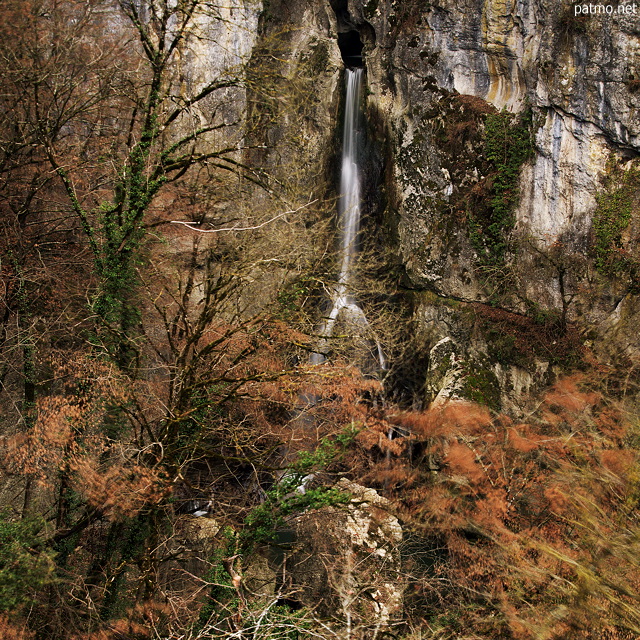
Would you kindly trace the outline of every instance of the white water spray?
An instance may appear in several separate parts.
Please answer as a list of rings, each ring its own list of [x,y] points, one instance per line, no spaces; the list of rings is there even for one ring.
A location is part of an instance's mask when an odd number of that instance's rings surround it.
[[[363,332],[369,326],[365,314],[348,290],[357,253],[357,238],[360,226],[361,210],[360,180],[358,151],[361,134],[360,111],[360,99],[363,75],[363,68],[346,68],[346,93],[340,191],[338,205],[340,240],[340,271],[338,281],[331,298],[332,306],[329,314],[324,320],[319,329],[320,339],[318,350],[312,354],[310,360],[311,364],[319,364],[325,361],[330,339],[337,321],[340,316],[354,328],[354,332]],[[378,359],[381,369],[385,369],[385,362],[381,347],[377,344]]]

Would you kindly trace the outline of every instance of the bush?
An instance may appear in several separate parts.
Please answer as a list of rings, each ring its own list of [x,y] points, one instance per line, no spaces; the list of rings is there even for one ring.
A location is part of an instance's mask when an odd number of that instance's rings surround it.
[[[43,522],[37,519],[13,521],[5,514],[0,514],[0,611],[7,611],[14,612],[29,603],[37,592],[52,581],[54,568],[52,555],[38,549],[39,541],[39,535],[43,527]]]
[[[520,171],[523,164],[533,153],[533,141],[531,133],[531,110],[516,117],[504,110],[498,113],[490,113],[485,116],[485,154],[494,171],[488,196],[490,207],[479,216],[475,211],[468,210],[471,242],[478,254],[478,258],[482,266],[500,265],[504,263],[507,246],[507,234],[512,230],[514,223],[513,213],[518,201]]]
[[[614,169],[610,177],[610,187],[597,197],[597,207],[594,213],[593,222],[594,244],[593,248],[596,268],[601,274],[610,277],[627,277],[634,288],[637,288],[636,280],[640,265],[636,259],[626,250],[622,239],[623,233],[630,224],[634,210],[638,205],[638,194],[640,190],[640,168],[634,166],[625,171]]]

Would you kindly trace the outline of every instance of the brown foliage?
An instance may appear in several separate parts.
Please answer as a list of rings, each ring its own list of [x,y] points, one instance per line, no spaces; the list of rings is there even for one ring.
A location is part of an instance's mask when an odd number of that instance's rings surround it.
[[[602,464],[607,470],[616,475],[622,479],[627,479],[628,474],[631,473],[637,461],[638,456],[636,452],[623,449],[611,449],[602,451],[600,455]]]
[[[453,441],[449,446],[448,451],[443,461],[449,468],[453,474],[460,474],[464,476],[472,482],[477,483],[483,479],[483,471],[473,451],[466,445]]]
[[[598,394],[591,392],[584,392],[579,389],[580,376],[570,376],[572,377],[563,378],[554,384],[551,390],[544,397],[545,403],[553,410],[559,410],[575,414],[583,412],[597,405],[599,398]]]
[[[31,640],[34,638],[35,634],[27,629],[24,625],[13,624],[6,615],[0,615],[0,637],[4,640]]]
[[[475,302],[472,307],[481,331],[490,334],[490,349],[493,349],[498,360],[505,360],[518,364],[536,357],[541,357],[553,362],[570,362],[583,354],[582,342],[576,328],[571,326],[563,326],[561,319],[552,317],[538,320],[525,315],[513,313],[499,308]]]
[[[389,422],[407,429],[418,438],[429,438],[459,434],[472,434],[481,432],[492,423],[491,414],[486,407],[467,402],[453,401],[440,406],[428,409],[423,412],[407,412],[387,417]]]
[[[118,464],[104,465],[95,457],[85,456],[78,456],[69,461],[69,468],[74,474],[72,485],[79,495],[83,496],[87,503],[98,510],[107,518],[118,520],[137,515],[142,509],[160,502],[171,493],[166,478],[162,470],[148,468],[127,460]]]
[[[527,453],[538,448],[538,445],[535,440],[529,437],[524,437],[518,433],[517,428],[511,428],[507,430],[507,434],[510,446],[522,453]],[[520,425],[525,430],[527,429],[527,425]]]
[[[158,637],[166,631],[167,624],[171,616],[170,606],[157,603],[147,602],[128,609],[124,616],[105,625],[105,628],[82,636],[76,636],[70,640],[120,640],[124,638],[128,640],[148,640]]]
[[[170,484],[162,467],[153,466],[154,458],[145,460],[139,449],[123,440],[117,441],[109,437],[103,428],[104,421],[113,420],[113,408],[130,401],[132,388],[125,388],[125,379],[114,368],[91,359],[68,357],[66,362],[58,366],[55,377],[60,392],[54,395],[38,397],[37,416],[33,427],[4,438],[2,455],[0,459],[5,470],[13,476],[33,478],[43,490],[51,492],[57,488],[62,475],[65,484],[77,491],[96,512],[109,519],[118,520],[136,515],[142,508],[159,502],[168,495]]]
[[[535,412],[520,424],[503,415],[492,418],[486,410],[459,402],[423,412],[392,413],[359,436],[363,449],[387,453],[369,470],[368,481],[374,480],[395,500],[404,522],[427,541],[436,539],[446,546],[446,557],[422,578],[425,594],[423,617],[433,620],[438,618],[427,602],[438,601],[437,610],[455,610],[467,628],[474,628],[481,638],[507,637],[524,639],[579,638],[630,638],[640,630],[640,565],[634,550],[640,535],[635,509],[637,501],[637,454],[628,444],[635,431],[623,404],[602,391],[611,382],[596,371],[559,379],[543,396]],[[386,449],[376,441],[385,434],[385,422],[403,429],[397,433],[404,445]]]

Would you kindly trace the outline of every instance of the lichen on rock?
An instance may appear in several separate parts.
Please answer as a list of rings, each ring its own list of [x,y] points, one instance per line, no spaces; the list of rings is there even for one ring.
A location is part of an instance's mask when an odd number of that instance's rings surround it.
[[[297,591],[301,602],[315,609],[322,616],[340,619],[350,619],[351,625],[365,635],[357,636],[365,638],[377,628],[383,628],[401,615],[403,584],[399,579],[400,571],[399,547],[403,534],[399,521],[390,511],[390,502],[373,490],[343,478],[335,486],[340,490],[351,494],[351,501],[342,507],[326,507],[296,516],[291,523],[296,535],[296,543],[286,562],[286,571],[292,588]]]

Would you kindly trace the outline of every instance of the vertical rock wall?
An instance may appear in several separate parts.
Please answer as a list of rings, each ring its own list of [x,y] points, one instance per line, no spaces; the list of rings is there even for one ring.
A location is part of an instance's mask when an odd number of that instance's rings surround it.
[[[605,273],[595,265],[594,213],[601,195],[616,188],[617,180],[632,167],[640,149],[638,111],[639,104],[640,15],[631,11],[613,15],[575,16],[573,3],[542,0],[442,0],[430,3],[353,0],[347,4],[350,20],[362,34],[370,91],[369,108],[385,121],[389,184],[388,217],[395,220],[399,249],[411,287],[435,292],[439,297],[487,303],[536,318],[553,317],[576,324],[605,356],[628,357],[638,353],[638,342],[628,330],[638,319],[633,273]],[[492,167],[487,166],[483,135],[485,114],[505,109],[513,113],[527,113],[532,136],[532,155],[521,168],[520,191],[512,225],[505,232],[508,249],[502,264],[484,265],[472,240],[469,220],[491,198]],[[632,195],[632,220],[610,248],[623,254],[628,264],[638,264],[637,196]],[[473,330],[464,348],[486,353],[490,345]],[[426,318],[432,315],[432,297],[417,310]],[[493,366],[501,382],[509,386],[500,367]],[[434,344],[451,329],[445,329],[432,337]],[[533,372],[550,368],[532,363]],[[513,376],[521,378],[521,371],[511,368]]]
[[[287,0],[274,0],[265,7],[259,32],[263,41],[284,29],[288,31],[283,75],[311,74],[314,79],[303,122],[280,120],[268,130],[274,146],[270,161],[291,153],[288,143],[293,126],[302,142],[293,153],[300,168],[297,184],[310,191],[320,177],[329,185],[328,160],[333,152],[340,94],[339,35],[356,29],[364,46],[370,121],[377,123],[378,149],[386,157],[385,218],[394,226],[393,241],[406,271],[407,282],[416,292],[416,314],[427,320],[440,299],[485,303],[534,319],[557,317],[559,324],[575,323],[603,353],[618,357],[634,356],[640,346],[630,327],[638,322],[635,287],[629,274],[605,273],[595,265],[594,215],[599,195],[616,188],[616,181],[631,168],[640,151],[640,15],[630,12],[614,15],[574,16],[574,3],[551,0],[440,0],[436,2],[377,0],[317,0],[302,4]],[[485,117],[503,110],[527,114],[525,121],[531,132],[531,153],[521,169],[517,206],[505,231],[506,255],[489,266],[482,260],[469,221],[489,206],[496,169],[486,159]],[[632,219],[610,248],[625,255],[630,265],[638,262],[637,196],[631,196]],[[465,334],[463,349],[477,360],[491,349],[476,324]],[[428,333],[431,347],[451,332],[450,325]],[[494,371],[505,389],[510,384],[494,362]],[[535,357],[531,371],[551,371]],[[522,372],[505,363],[522,387]]]

